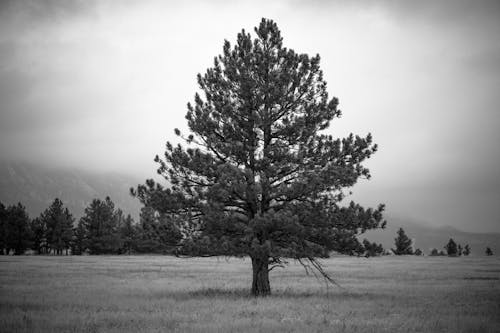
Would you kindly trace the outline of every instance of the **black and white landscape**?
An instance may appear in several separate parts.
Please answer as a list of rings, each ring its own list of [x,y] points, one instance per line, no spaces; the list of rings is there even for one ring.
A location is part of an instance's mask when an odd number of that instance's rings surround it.
[[[497,97],[500,86],[500,6],[497,1],[291,1],[114,1],[0,0],[0,327],[2,332],[332,332],[497,332],[500,327],[500,214],[500,120]]]

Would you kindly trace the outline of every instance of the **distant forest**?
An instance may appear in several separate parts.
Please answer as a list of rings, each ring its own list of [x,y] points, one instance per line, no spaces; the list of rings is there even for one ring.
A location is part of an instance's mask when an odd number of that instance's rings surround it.
[[[121,254],[144,253],[158,253],[165,254],[172,253],[182,237],[181,231],[168,221],[167,217],[156,214],[151,208],[143,207],[140,214],[140,220],[137,224],[129,214],[125,216],[121,209],[116,208],[111,198],[107,197],[103,200],[94,199],[85,210],[84,214],[76,224],[73,216],[60,199],[55,199],[51,205],[38,217],[31,219],[28,215],[25,208],[21,203],[7,207],[0,203],[0,226],[1,230],[0,247],[0,254],[23,254],[29,249],[38,254],[53,254],[57,255],[68,254],[80,255],[84,254]]]
[[[177,252],[184,238],[185,233],[181,222],[173,216],[161,215],[148,206],[142,207],[138,223],[129,214],[125,215],[121,209],[116,207],[111,198],[107,197],[103,200],[95,198],[86,208],[84,214],[77,222],[69,210],[60,199],[55,199],[49,207],[36,218],[31,219],[22,203],[5,207],[0,201],[0,255],[21,255],[30,250],[32,254],[60,255],[136,254],[183,254]],[[369,257],[384,255],[425,255],[420,249],[413,249],[411,240],[401,227],[396,236],[393,249],[384,249],[382,245],[367,240],[346,242],[340,252],[349,255]],[[428,255],[435,256],[467,256],[472,252],[469,245],[462,246],[452,239],[440,250],[433,248]],[[488,246],[484,254],[489,255],[494,254]]]

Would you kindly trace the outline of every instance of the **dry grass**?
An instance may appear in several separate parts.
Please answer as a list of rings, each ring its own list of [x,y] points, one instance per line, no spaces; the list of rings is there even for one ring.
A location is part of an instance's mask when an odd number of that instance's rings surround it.
[[[323,283],[305,274],[300,266],[293,263],[285,270],[278,270],[271,273],[273,296],[263,299],[249,297],[250,273],[250,260],[230,259],[180,259],[161,256],[0,257],[0,332],[7,332],[234,332],[500,332],[500,261],[498,257],[470,258],[426,257],[389,257],[365,259],[361,258],[339,257],[323,261],[327,269],[345,289],[333,287],[326,288]]]

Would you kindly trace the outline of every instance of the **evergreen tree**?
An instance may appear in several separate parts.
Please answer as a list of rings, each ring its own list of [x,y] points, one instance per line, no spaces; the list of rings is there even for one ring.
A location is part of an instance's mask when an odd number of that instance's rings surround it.
[[[423,251],[422,250],[418,248],[418,249],[415,250],[414,255],[418,256],[422,256],[423,255]]]
[[[404,228],[400,228],[397,233],[398,236],[395,239],[395,249],[392,249],[393,253],[397,255],[409,255],[413,254],[412,242],[410,238],[406,235],[403,229]]]
[[[114,213],[115,223],[115,227],[118,231],[119,235],[122,227],[125,223],[126,217],[122,210],[119,208],[117,208]]]
[[[158,239],[163,253],[172,253],[179,245],[182,238],[182,234],[180,230],[177,225],[176,221],[172,221],[176,217],[163,216],[158,217],[158,230],[157,228]]]
[[[364,239],[363,242],[363,246],[365,250],[365,256],[368,257],[379,256],[383,254],[384,253],[384,249],[382,245],[383,244],[378,244],[374,242],[370,242],[366,239]]]
[[[0,201],[0,255],[8,254],[7,251],[7,211],[5,206]]]
[[[493,254],[493,252],[490,247],[486,247],[486,251],[485,252],[487,256],[492,256]]]
[[[457,252],[458,256],[462,256],[463,250],[462,246],[459,244],[458,245]]]
[[[12,205],[7,208],[7,242],[6,246],[7,250],[7,254],[9,254],[10,250],[13,250],[15,255],[22,255],[30,246],[31,233],[29,227],[30,219],[28,215],[24,206],[20,202],[16,205]]]
[[[45,225],[46,229],[46,238],[48,247],[56,254],[60,255],[63,254],[63,250],[70,248],[72,238],[74,218],[67,208],[65,208],[61,200],[56,198],[53,202],[40,216],[41,223]]]
[[[353,256],[361,256],[365,254],[365,249],[362,244],[355,235],[356,235],[356,231],[346,230],[338,230],[334,237],[334,241],[336,246],[336,251],[342,254]]]
[[[458,249],[457,245],[453,239],[450,239],[448,243],[446,244],[444,248],[446,249],[448,256],[457,256],[458,254]]]
[[[367,230],[384,226],[382,219],[383,206],[373,209],[366,209],[355,203],[340,205],[346,190],[354,185],[359,178],[370,178],[369,170],[362,165],[377,149],[369,133],[365,138],[351,135],[343,139],[336,139],[323,132],[340,113],[337,98],[329,98],[318,55],[311,57],[284,47],[280,31],[273,21],[264,19],[255,30],[256,38],[242,30],[234,46],[225,40],[222,55],[215,58],[213,67],[208,69],[205,75],[198,74],[198,83],[205,96],[195,95],[193,104],[189,104],[186,117],[191,134],[184,136],[176,128],[175,133],[185,140],[188,147],[175,146],[168,141],[164,160],[156,158],[159,168],[158,172],[166,178],[171,187],[167,188],[150,180],[132,191],[145,205],[164,215],[173,215],[182,220],[183,239],[178,253],[190,256],[224,255],[251,258],[253,272],[252,295],[270,295],[269,271],[275,267],[283,266],[287,258],[294,258],[308,267],[315,267],[325,278],[330,278],[321,267],[318,257],[327,257],[331,251],[346,252],[345,248],[337,242],[339,234],[353,238]]]
[[[463,255],[466,256],[470,255],[471,251],[469,246],[470,245],[466,244],[463,251]]]
[[[155,211],[153,208],[145,206],[141,208],[139,228],[138,237],[137,247],[137,251],[143,253],[157,253],[161,252],[161,245],[159,240],[158,231],[158,222]]]
[[[81,255],[85,252],[87,243],[87,232],[86,227],[82,219],[80,219],[77,225],[73,230],[73,236],[71,246],[71,250],[73,255]]]
[[[121,253],[125,253],[130,255],[132,251],[136,248],[137,238],[137,230],[134,224],[133,218],[128,214],[120,228],[120,235],[122,242],[122,246]]]
[[[85,229],[86,240],[85,247],[89,250],[90,254],[107,254],[118,253],[121,246],[120,238],[118,230],[119,216],[115,210],[114,204],[108,196],[104,201],[95,198],[85,210],[84,215],[81,219],[81,222]]]
[[[366,250],[361,242],[358,241],[354,249],[354,255],[358,256],[359,257],[364,255],[366,251]],[[342,252],[340,253],[347,254],[351,255],[349,250],[349,252],[347,253]]]
[[[47,238],[46,240],[47,229],[45,224],[43,220],[39,218],[36,218],[31,221],[30,225],[32,238],[31,241],[31,246],[32,250],[36,251],[37,254],[41,254],[46,253],[47,247]]]

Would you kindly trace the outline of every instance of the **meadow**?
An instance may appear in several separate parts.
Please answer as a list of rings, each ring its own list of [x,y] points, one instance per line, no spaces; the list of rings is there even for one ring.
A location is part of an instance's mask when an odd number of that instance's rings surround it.
[[[39,256],[1,256],[0,261],[0,332],[500,332],[500,257],[390,257],[370,258],[336,257],[323,261],[325,267],[342,287],[326,286],[324,282],[306,274],[300,265],[293,262],[285,269],[276,269],[271,272],[272,297],[254,298],[249,295],[251,268],[249,259],[199,258],[183,259],[164,256],[66,256],[61,257]]]

